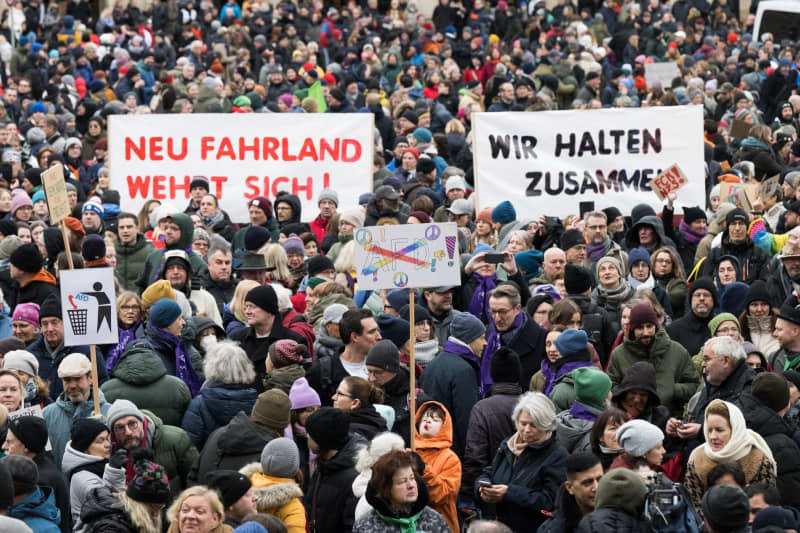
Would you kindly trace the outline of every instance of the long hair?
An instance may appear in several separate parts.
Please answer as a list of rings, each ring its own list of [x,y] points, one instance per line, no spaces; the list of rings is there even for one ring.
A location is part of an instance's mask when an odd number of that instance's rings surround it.
[[[282,282],[288,282],[292,280],[292,276],[288,264],[288,258],[282,245],[275,243],[268,243],[261,248],[258,253],[263,255],[268,268],[273,267],[275,270],[269,275],[273,279]]]
[[[247,293],[254,288],[260,286],[259,282],[252,280],[241,280],[236,286],[230,306],[230,312],[241,322],[245,322],[244,313],[244,303]]]
[[[133,525],[137,527],[140,533],[161,533],[162,527],[160,512],[154,517],[155,513],[151,513],[150,509],[146,503],[138,502],[129,498],[125,492],[120,492],[118,497],[123,508],[130,518]]]
[[[208,488],[207,486],[199,485],[184,490],[180,494],[169,508],[167,512],[167,516],[170,523],[169,533],[179,533],[178,516],[180,510],[185,500],[196,495],[205,498],[212,512],[218,515],[219,523],[217,527],[211,529],[211,533],[217,533],[223,531],[223,521],[225,517],[225,512],[224,507],[217,492]]]
[[[246,353],[235,341],[222,340],[211,346],[207,352],[204,361],[204,373],[207,381],[228,384],[247,384],[255,382],[256,375],[253,365]]]

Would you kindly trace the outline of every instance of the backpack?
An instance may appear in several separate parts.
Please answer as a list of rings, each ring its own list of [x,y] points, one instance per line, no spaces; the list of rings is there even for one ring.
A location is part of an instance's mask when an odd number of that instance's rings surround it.
[[[649,530],[655,533],[701,533],[700,520],[696,514],[687,492],[680,484],[672,482],[662,475],[653,476],[652,481],[648,485],[648,491],[646,495],[643,517],[649,526]]]

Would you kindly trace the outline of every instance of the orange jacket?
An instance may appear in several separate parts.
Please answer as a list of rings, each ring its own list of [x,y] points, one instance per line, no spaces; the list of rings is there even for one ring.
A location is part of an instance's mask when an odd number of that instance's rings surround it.
[[[416,451],[427,465],[422,475],[429,492],[429,506],[438,512],[444,517],[453,533],[459,533],[459,529],[456,502],[461,483],[461,464],[456,454],[451,450],[453,435],[452,419],[446,408],[440,403],[431,401],[423,404],[418,408],[415,417],[415,443]],[[426,407],[433,404],[437,405],[445,412],[445,419],[437,437],[428,438],[422,437],[416,428]]]

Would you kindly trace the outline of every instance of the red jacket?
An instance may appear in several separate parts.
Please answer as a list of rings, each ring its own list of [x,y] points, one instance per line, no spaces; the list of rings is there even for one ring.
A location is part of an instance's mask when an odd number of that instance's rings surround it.
[[[321,245],[322,241],[325,236],[327,232],[328,226],[330,219],[323,219],[319,214],[310,224],[311,231],[315,234],[318,244]]]

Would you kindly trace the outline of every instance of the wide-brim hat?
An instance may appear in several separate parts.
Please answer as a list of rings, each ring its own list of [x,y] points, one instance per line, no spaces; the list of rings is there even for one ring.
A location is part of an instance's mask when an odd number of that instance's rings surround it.
[[[269,267],[266,265],[265,258],[262,254],[254,253],[248,253],[241,256],[242,262],[236,270],[240,271],[255,270],[275,271],[275,267]]]

